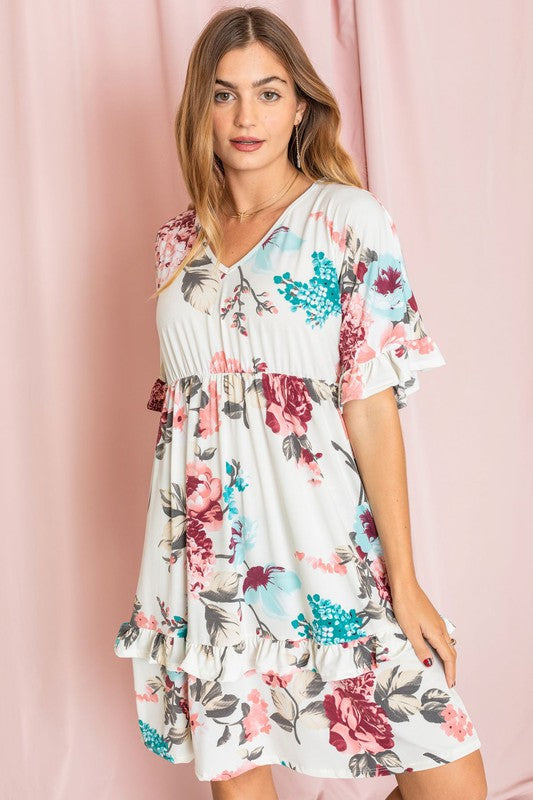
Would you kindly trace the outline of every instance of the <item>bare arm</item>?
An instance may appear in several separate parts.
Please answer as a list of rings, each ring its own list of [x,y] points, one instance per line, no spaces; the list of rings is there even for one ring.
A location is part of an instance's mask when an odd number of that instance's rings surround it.
[[[449,644],[450,637],[444,622],[421,588],[416,577],[412,550],[405,450],[400,420],[392,386],[367,398],[351,400],[344,405],[343,416],[352,448],[381,542],[392,594],[394,613],[402,629],[413,645],[416,653],[422,662],[432,654],[423,637],[436,649],[444,662],[448,684],[453,685],[456,679],[456,652]]]

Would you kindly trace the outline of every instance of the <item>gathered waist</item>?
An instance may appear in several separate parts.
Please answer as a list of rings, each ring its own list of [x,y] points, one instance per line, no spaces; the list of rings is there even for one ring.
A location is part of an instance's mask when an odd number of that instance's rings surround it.
[[[277,384],[286,390],[295,392],[304,391],[312,395],[314,386],[318,387],[337,404],[338,400],[339,385],[338,381],[316,376],[312,376],[269,370],[220,370],[201,373],[193,373],[179,376],[167,375],[163,382],[167,391],[178,386],[182,389],[194,388],[194,384],[202,384],[218,378],[230,377],[236,379],[240,376],[243,379],[265,379],[273,385]]]

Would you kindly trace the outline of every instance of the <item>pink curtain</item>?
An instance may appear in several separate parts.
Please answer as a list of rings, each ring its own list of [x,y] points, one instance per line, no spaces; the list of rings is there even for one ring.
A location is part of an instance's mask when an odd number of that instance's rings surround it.
[[[149,477],[157,420],[144,406],[159,364],[153,305],[153,242],[157,226],[186,206],[171,129],[192,42],[221,2],[13,0],[0,6],[4,249],[3,377],[4,529],[1,586],[5,633],[2,666],[2,796],[19,800],[139,800],[148,796],[208,798],[209,785],[196,783],[191,765],[165,767],[143,747],[137,728],[130,663],[117,660],[111,648],[118,624],[128,614],[141,554]],[[447,368],[429,376],[402,416],[407,450],[414,549],[420,581],[433,601],[458,625],[458,688],[481,734],[492,800],[532,799],[530,644],[532,528],[526,505],[532,495],[532,369],[527,345],[532,334],[532,256],[533,4],[526,2],[407,0],[308,0],[298,2],[263,2],[292,25],[342,108],[344,144],[356,158],[369,188],[383,200],[397,223],[418,299],[447,360]],[[395,779],[339,781],[311,778],[274,767],[281,798],[383,798]]]

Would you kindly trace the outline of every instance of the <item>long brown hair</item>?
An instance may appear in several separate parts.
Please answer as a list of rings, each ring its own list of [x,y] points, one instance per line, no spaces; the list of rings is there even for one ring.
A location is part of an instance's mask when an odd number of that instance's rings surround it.
[[[357,169],[351,157],[340,143],[341,114],[333,94],[319,77],[295,33],[281,18],[266,8],[255,6],[250,8],[236,7],[223,10],[214,15],[205,26],[193,47],[188,63],[183,94],[176,114],[175,133],[179,159],[185,183],[191,200],[188,209],[195,209],[200,227],[195,241],[176,271],[151,297],[157,297],[159,293],[169,286],[180,271],[196,257],[206,239],[213,253],[221,252],[222,232],[218,215],[224,187],[224,171],[222,162],[213,151],[212,108],[216,72],[219,61],[229,51],[258,41],[267,47],[277,56],[293,79],[297,100],[306,100],[307,106],[298,128],[300,151],[301,172],[313,181],[318,179],[363,187]],[[288,157],[296,168],[296,150],[293,130],[288,146]]]

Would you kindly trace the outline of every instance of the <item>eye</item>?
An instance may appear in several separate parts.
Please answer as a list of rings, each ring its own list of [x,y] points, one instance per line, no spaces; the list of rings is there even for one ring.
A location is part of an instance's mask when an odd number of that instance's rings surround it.
[[[218,96],[221,95],[229,95],[230,93],[226,91],[220,91],[222,92],[217,92],[214,97],[215,98],[215,102],[225,102],[223,101],[217,100]]]
[[[278,99],[281,95],[278,93],[272,90],[267,90],[262,94],[276,95],[276,96]]]

